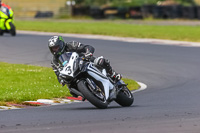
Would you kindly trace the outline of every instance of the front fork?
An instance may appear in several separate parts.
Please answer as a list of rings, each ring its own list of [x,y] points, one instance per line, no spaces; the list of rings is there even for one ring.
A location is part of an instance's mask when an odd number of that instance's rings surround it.
[[[13,23],[13,20],[11,19],[0,19],[0,28],[3,30],[9,30],[7,31],[11,30],[10,22],[11,23]]]
[[[112,90],[114,86],[112,84],[108,79],[106,76],[102,75],[100,75],[92,71],[88,71],[88,74],[92,77],[97,81],[100,83],[101,83],[101,87],[103,87],[102,90],[103,88],[105,95],[107,101],[109,97],[110,90]]]
[[[12,19],[7,19],[5,22],[5,26],[7,30],[11,30],[10,22],[11,23],[12,23]]]

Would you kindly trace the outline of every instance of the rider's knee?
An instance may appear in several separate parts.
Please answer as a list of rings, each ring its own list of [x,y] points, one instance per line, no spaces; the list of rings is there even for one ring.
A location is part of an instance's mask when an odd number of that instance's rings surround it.
[[[110,62],[108,59],[103,58],[103,56],[99,56],[101,57],[97,57],[94,61],[94,64],[101,67],[105,68],[109,68],[108,67],[110,68]]]
[[[94,63],[95,65],[103,67],[104,66],[105,58],[104,60],[103,56],[99,56],[101,57],[97,57],[94,61]]]

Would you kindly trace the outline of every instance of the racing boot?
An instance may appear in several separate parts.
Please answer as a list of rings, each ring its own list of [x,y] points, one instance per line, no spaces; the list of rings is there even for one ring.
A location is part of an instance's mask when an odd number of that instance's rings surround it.
[[[121,74],[117,73],[112,69],[109,71],[110,76],[113,81],[117,81],[121,80],[122,76]]]
[[[106,69],[106,73],[107,71],[109,78],[110,76],[112,80],[115,81],[119,81],[122,77],[122,75],[115,72],[112,68],[110,64],[110,61],[108,59],[104,59],[103,56],[99,56],[101,57],[96,57],[98,58],[94,59],[94,64],[97,66],[99,66]]]

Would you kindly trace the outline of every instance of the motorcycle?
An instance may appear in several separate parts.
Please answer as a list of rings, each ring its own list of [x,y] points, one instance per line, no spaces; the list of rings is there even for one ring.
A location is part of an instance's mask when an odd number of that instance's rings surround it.
[[[75,97],[81,96],[83,101],[87,100],[92,104],[98,108],[103,109],[107,108],[110,102],[114,101],[118,103],[120,105],[125,107],[127,106],[131,106],[134,101],[134,98],[132,94],[125,83],[121,80],[117,81],[113,81],[107,74],[105,69],[95,66],[93,62],[91,62],[87,59],[86,59],[75,52],[67,52],[62,54],[59,58],[59,60],[62,65],[59,69],[60,73],[59,77],[61,77],[62,81],[67,85],[69,90],[71,94]]]
[[[13,12],[10,8],[10,10],[6,7],[2,6],[0,9],[0,36],[1,36],[5,33],[9,33],[13,36],[17,35],[16,34],[16,29],[13,22]]]

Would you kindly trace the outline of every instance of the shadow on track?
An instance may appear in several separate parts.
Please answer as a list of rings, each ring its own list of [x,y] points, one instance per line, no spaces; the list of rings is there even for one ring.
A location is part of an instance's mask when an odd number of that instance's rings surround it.
[[[132,108],[139,107],[139,105],[133,105],[129,107],[123,107],[116,105],[112,106],[107,107],[109,108],[104,109],[100,109],[93,106],[92,108],[92,106],[88,107],[77,107],[73,108],[75,107],[69,108],[66,109],[67,108],[63,108],[63,110],[67,109],[65,110],[109,110],[116,109],[120,109],[125,108],[123,109],[128,108]]]

